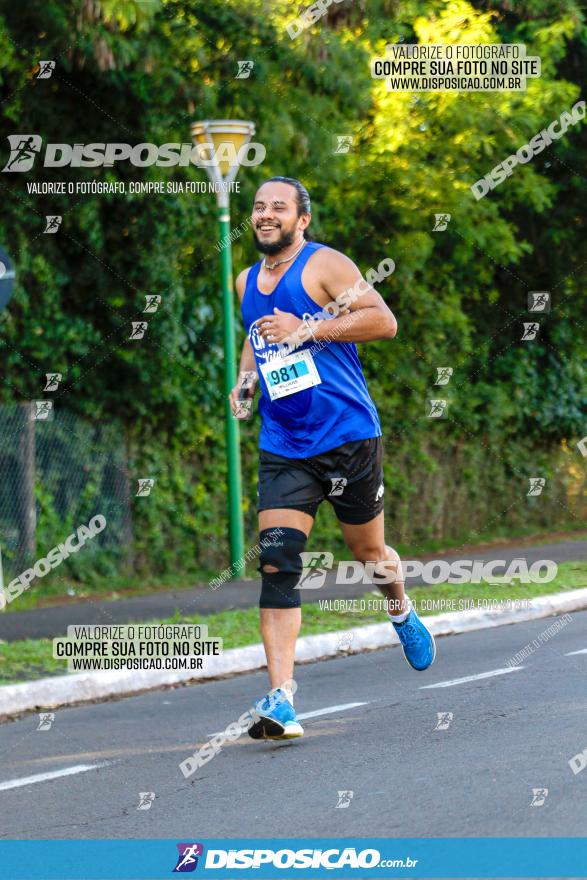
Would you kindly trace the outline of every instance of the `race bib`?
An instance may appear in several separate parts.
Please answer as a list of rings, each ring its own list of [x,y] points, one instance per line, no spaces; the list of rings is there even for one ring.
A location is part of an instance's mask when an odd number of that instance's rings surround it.
[[[312,355],[307,349],[282,358],[277,358],[261,365],[260,370],[263,376],[271,400],[275,400],[298,392],[322,383]]]

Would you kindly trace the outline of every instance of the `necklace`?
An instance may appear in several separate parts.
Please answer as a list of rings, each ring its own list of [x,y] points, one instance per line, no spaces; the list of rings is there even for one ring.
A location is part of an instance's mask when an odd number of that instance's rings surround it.
[[[286,259],[281,260],[276,262],[272,265],[268,265],[264,256],[263,261],[263,265],[265,269],[272,270],[278,266],[285,263],[289,262],[295,258],[301,251],[307,242],[304,240],[299,248],[293,255]]]

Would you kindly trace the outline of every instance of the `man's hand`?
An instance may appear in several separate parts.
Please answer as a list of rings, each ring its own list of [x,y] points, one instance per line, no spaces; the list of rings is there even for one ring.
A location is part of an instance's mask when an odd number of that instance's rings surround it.
[[[273,315],[265,315],[256,321],[260,334],[269,344],[273,344],[287,342],[290,336],[293,336],[303,324],[302,320],[293,314],[281,311],[275,307]]]
[[[252,370],[244,372],[240,371],[237,382],[230,393],[229,398],[231,409],[234,416],[239,408],[239,402],[243,399],[250,399],[254,398],[257,385],[257,377]],[[243,390],[243,395],[241,398],[241,390]]]

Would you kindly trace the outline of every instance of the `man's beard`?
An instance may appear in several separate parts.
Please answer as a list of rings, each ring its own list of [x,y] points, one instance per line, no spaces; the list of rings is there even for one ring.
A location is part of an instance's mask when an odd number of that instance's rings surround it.
[[[275,255],[293,243],[295,235],[295,229],[293,229],[288,232],[282,232],[281,236],[277,241],[270,243],[262,243],[257,236],[255,230],[253,230],[253,237],[255,245],[258,251],[267,255]]]

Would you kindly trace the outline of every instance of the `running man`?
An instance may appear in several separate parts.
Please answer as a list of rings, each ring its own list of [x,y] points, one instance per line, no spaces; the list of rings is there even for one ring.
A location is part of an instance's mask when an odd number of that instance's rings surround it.
[[[326,498],[333,505],[346,544],[357,561],[376,563],[372,580],[388,600],[388,614],[402,643],[405,659],[416,670],[428,669],[435,657],[435,642],[406,597],[400,558],[384,539],[382,439],[377,411],[367,389],[355,343],[395,337],[398,323],[380,295],[364,280],[355,264],[341,252],[308,240],[307,229],[311,220],[311,202],[306,188],[293,178],[273,177],[257,189],[251,218],[254,242],[264,259],[240,273],[235,282],[247,336],[242,349],[239,379],[230,396],[233,414],[238,409],[239,393],[244,374],[256,371],[261,393],[259,411],[261,416],[258,508],[261,552],[260,628],[266,654],[271,691],[255,704],[249,734],[252,738],[287,739],[304,735],[293,706],[293,678],[295,647],[301,623],[301,591],[296,589],[303,568],[301,558],[320,503]],[[256,381],[240,394],[254,397]]]

